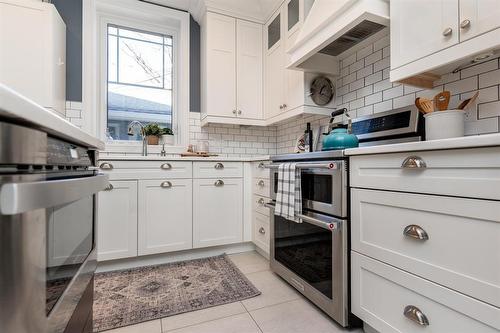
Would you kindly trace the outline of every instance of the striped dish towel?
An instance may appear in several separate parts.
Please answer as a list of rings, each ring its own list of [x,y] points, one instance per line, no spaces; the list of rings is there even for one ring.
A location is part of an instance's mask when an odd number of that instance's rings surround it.
[[[278,168],[278,187],[276,199],[275,214],[284,218],[298,223],[302,223],[302,220],[296,216],[302,213],[302,203],[301,180],[301,174],[300,169],[296,168],[296,163],[281,163]]]

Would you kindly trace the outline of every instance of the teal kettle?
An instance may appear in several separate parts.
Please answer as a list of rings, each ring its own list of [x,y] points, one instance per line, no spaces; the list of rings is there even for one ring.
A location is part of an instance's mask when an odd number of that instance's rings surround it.
[[[335,117],[342,114],[345,114],[348,120],[348,124],[346,128],[340,126],[332,129],[329,133],[324,133],[322,148],[323,151],[334,150],[338,150],[350,148],[355,148],[359,146],[359,141],[356,135],[352,133],[352,122],[350,117],[347,112],[347,109],[343,108],[343,109],[334,111],[331,116],[330,123],[328,129],[332,128],[332,124]]]

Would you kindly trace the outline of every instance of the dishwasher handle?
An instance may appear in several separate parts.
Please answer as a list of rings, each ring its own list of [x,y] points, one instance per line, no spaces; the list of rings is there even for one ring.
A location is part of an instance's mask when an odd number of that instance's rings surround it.
[[[108,176],[99,174],[94,176],[68,179],[30,182],[9,183],[3,184],[0,188],[0,213],[3,215],[15,215],[38,209],[53,207],[75,201],[94,194],[104,189],[109,185]]]

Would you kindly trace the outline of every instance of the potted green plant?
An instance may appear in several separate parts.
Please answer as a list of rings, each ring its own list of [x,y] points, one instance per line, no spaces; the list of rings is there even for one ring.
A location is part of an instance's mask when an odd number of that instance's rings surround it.
[[[161,143],[164,144],[169,145],[173,145],[174,143],[174,138],[172,130],[169,128],[163,128],[161,134]]]
[[[143,131],[143,135],[145,135],[147,139],[148,145],[158,145],[159,141],[159,138],[162,134],[162,128],[156,123],[152,123],[145,125]]]

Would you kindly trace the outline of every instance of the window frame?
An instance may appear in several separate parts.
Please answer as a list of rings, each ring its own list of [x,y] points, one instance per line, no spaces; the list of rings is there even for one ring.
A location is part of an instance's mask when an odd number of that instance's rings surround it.
[[[96,134],[101,140],[106,141],[107,117],[107,84],[108,70],[107,61],[108,25],[113,25],[131,29],[171,36],[173,47],[172,90],[172,129],[174,133],[174,145],[165,147],[168,153],[178,153],[184,151],[189,142],[189,13],[145,3],[125,0],[120,1],[120,7],[108,0],[96,0],[96,27],[95,32],[97,48],[97,70],[96,77],[98,82],[96,92],[96,100],[94,114]],[[115,140],[111,142],[106,142],[106,152],[123,153],[135,153],[141,151],[142,141]],[[156,152],[153,145],[149,151]]]

